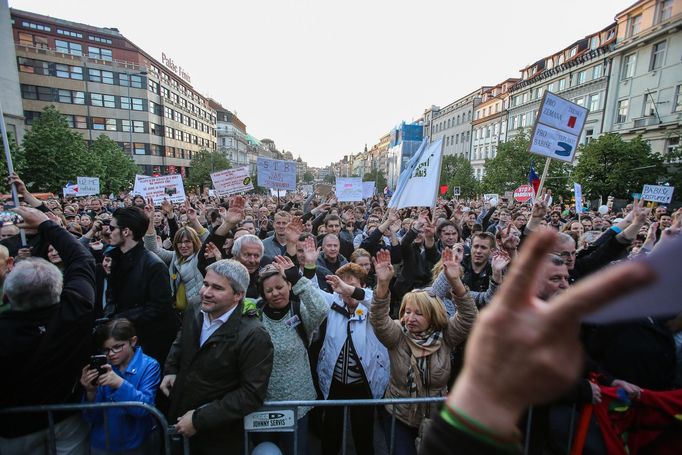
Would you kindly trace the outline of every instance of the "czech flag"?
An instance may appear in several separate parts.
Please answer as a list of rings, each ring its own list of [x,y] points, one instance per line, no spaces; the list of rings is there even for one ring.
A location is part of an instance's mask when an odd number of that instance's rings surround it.
[[[536,172],[534,165],[534,161],[531,161],[531,165],[528,180],[529,178],[529,183],[533,188],[535,194],[537,195],[537,193],[540,183],[541,180]]]

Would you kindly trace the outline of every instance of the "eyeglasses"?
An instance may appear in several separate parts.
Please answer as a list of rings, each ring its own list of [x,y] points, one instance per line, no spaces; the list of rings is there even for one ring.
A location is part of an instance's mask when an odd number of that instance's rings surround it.
[[[115,345],[110,348],[104,348],[101,350],[104,355],[115,354],[120,353],[123,349],[125,347],[125,343],[121,343]]]

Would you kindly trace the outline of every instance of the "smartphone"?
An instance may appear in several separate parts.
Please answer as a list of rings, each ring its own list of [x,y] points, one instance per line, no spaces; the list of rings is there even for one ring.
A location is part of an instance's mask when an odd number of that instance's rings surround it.
[[[107,364],[107,359],[106,355],[93,355],[91,356],[90,365],[90,369],[96,369],[100,375],[104,373],[105,371],[102,367]]]

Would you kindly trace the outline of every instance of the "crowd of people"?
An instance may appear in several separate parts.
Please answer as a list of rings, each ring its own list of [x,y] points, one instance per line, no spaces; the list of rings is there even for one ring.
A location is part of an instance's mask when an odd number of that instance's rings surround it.
[[[267,401],[441,397],[450,396],[445,407],[438,403],[351,407],[348,415],[357,454],[374,454],[376,433],[398,454],[447,453],[453,447],[476,447],[480,453],[514,452],[522,441],[517,423],[533,422],[524,442],[532,453],[557,453],[556,441],[565,437],[571,404],[600,403],[602,387],[616,387],[635,402],[644,391],[676,390],[682,386],[682,315],[665,319],[653,317],[606,326],[580,324],[580,314],[651,278],[632,260],[672,243],[682,229],[682,209],[672,213],[663,205],[651,210],[638,200],[618,210],[575,212],[575,207],[553,202],[547,193],[530,202],[440,199],[434,208],[388,209],[388,198],[378,195],[361,202],[340,202],[332,195],[291,193],[282,198],[251,194],[226,199],[190,194],[184,203],[155,202],[133,194],[37,200],[15,173],[10,178],[24,201],[15,211],[21,217],[0,227],[0,356],[7,368],[0,381],[1,407],[41,404],[140,401],[162,409],[177,434],[189,439],[192,454],[244,453],[243,418]],[[142,409],[115,409],[54,414],[59,453],[158,453],[161,443],[153,417]],[[275,446],[284,454],[309,453],[310,433],[318,436],[322,454],[337,454],[342,446],[344,411],[337,407],[300,407],[296,432],[253,433],[248,443],[257,447]],[[36,453],[45,443],[48,422],[31,414],[0,414],[0,453]],[[585,453],[604,453],[598,429],[587,438]],[[530,404],[536,405],[530,419],[520,418]],[[617,276],[606,266],[623,261]],[[19,227],[26,229],[26,246],[20,240]]]

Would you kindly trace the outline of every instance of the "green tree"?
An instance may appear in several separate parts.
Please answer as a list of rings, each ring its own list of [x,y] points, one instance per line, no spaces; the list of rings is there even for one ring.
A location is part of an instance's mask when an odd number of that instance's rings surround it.
[[[665,173],[664,159],[651,151],[650,145],[639,136],[631,141],[624,141],[620,135],[615,133],[609,133],[602,136],[579,149],[580,154],[574,173],[574,179],[583,185],[583,193],[590,198],[606,197],[610,195],[619,198],[629,199],[632,192],[640,192],[644,184],[655,184]]]
[[[387,185],[387,181],[382,170],[374,169],[368,173],[363,176],[363,181],[375,181],[375,187],[380,194]]]
[[[204,185],[211,185],[211,181],[210,174],[212,173],[231,168],[231,164],[225,155],[217,151],[210,151],[203,149],[194,155],[190,163],[189,177],[187,179],[188,186],[193,187],[200,187],[202,190]]]
[[[26,167],[22,176],[31,192],[59,192],[68,181],[75,182],[77,176],[88,176],[100,169],[98,160],[87,148],[82,135],[70,129],[64,116],[59,113],[54,106],[47,106],[33,123],[30,130],[25,135],[23,143],[26,159]]]
[[[460,186],[461,197],[474,197],[479,191],[480,184],[474,175],[474,171],[470,161],[463,156],[457,155],[444,156],[441,168],[440,185],[448,185],[448,195],[452,195],[453,191],[453,187]]]
[[[324,181],[331,184],[335,184],[336,178],[334,174],[332,173],[330,173],[324,177]]]
[[[666,155],[665,160],[668,173],[667,172],[668,177],[667,182],[676,189],[673,193],[673,200],[680,201],[682,200],[682,146],[679,146]]]
[[[509,141],[499,144],[494,158],[485,160],[485,174],[481,183],[482,190],[487,193],[495,193],[502,194],[506,191],[512,191],[520,185],[528,183],[528,177],[532,159],[536,164],[536,172],[541,176],[545,161],[544,157],[532,154],[528,151],[529,147],[529,137],[525,134],[520,134]],[[552,159],[545,184],[545,188],[551,189],[554,194],[567,195],[571,164]]]
[[[22,176],[26,165],[25,153],[23,149],[16,141],[12,133],[8,130],[8,141],[13,167],[16,173]],[[0,159],[0,191],[7,192],[9,191],[9,187],[4,179],[8,174],[6,162],[4,154],[4,143],[1,137],[0,140],[0,153],[2,153],[2,159]]]
[[[309,171],[306,171],[303,175],[303,181],[307,183],[313,182],[315,178],[313,174]]]
[[[102,194],[116,193],[120,191],[129,189],[134,181],[135,176],[139,171],[137,166],[131,157],[125,153],[121,147],[114,141],[102,133],[90,146],[90,151],[98,158],[100,165],[100,170],[99,174],[91,174],[100,178],[100,189]]]

